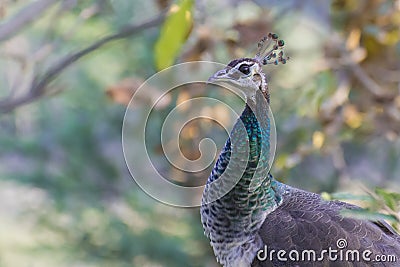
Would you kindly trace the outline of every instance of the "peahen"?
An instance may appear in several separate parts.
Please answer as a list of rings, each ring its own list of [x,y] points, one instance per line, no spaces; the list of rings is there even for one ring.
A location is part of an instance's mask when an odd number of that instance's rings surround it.
[[[342,216],[341,209],[359,209],[359,207],[338,201],[325,201],[317,194],[301,190],[276,181],[270,173],[268,161],[270,156],[270,119],[267,112],[270,98],[267,80],[261,66],[271,63],[286,62],[282,49],[284,42],[275,34],[270,34],[260,42],[257,55],[253,58],[234,59],[223,69],[214,74],[209,81],[217,83],[223,82],[241,89],[246,94],[246,106],[233,128],[208,179],[203,195],[201,209],[201,218],[205,234],[209,238],[217,260],[220,264],[227,267],[262,266],[400,266],[400,237],[386,222],[363,220]],[[374,262],[376,255],[391,255],[397,257],[397,262]],[[278,250],[284,250],[286,254],[282,252],[278,258]]]

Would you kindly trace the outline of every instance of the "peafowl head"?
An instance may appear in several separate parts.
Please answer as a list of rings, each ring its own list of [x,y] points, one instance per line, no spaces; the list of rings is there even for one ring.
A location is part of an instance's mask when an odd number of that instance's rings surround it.
[[[247,98],[253,98],[259,89],[267,99],[269,101],[268,81],[262,67],[268,64],[274,64],[276,65],[280,63],[285,64],[288,58],[284,56],[283,48],[284,44],[284,40],[279,40],[278,35],[273,33],[270,33],[258,43],[258,50],[256,56],[253,58],[243,58],[232,60],[225,68],[218,71],[208,79],[210,82],[221,83],[225,83],[241,89],[243,91]]]

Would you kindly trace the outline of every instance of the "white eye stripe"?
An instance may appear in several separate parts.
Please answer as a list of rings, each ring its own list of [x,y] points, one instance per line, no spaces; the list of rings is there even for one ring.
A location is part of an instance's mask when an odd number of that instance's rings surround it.
[[[239,69],[242,65],[248,65],[249,67],[253,67],[253,66],[255,63],[251,61],[243,61],[241,62],[235,66],[235,69]]]

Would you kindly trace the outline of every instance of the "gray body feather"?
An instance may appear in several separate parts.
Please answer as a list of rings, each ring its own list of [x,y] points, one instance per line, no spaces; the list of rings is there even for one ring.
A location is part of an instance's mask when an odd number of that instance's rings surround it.
[[[317,256],[321,256],[321,251],[330,248],[338,252],[332,255],[338,255],[337,261],[330,260],[327,254],[321,261],[290,261],[287,254],[288,261],[278,261],[275,253],[272,262],[269,257],[261,262],[256,256],[251,266],[352,266],[400,266],[400,236],[385,222],[376,222],[344,217],[339,212],[344,209],[359,209],[359,207],[338,201],[325,201],[321,199],[320,195],[280,184],[283,191],[283,200],[281,205],[274,211],[268,214],[258,233],[269,252],[283,250],[289,252],[293,250],[300,252],[307,250],[314,250]],[[376,255],[393,255],[397,257],[397,262],[373,262]],[[353,250],[358,250],[359,260],[349,254],[346,259],[346,253]],[[339,240],[345,240],[348,244],[341,249],[336,246]],[[365,261],[362,256],[363,252],[368,250],[372,253],[366,259],[372,261]],[[344,253],[341,261],[339,255],[339,250]]]

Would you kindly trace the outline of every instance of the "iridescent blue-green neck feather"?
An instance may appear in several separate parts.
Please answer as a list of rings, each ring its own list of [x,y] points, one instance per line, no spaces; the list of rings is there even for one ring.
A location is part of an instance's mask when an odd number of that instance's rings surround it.
[[[237,259],[241,258],[246,262],[253,260],[244,258],[256,252],[262,243],[256,234],[267,215],[278,207],[281,201],[280,193],[275,189],[276,182],[269,173],[270,141],[270,120],[268,116],[268,104],[262,92],[257,92],[254,98],[248,99],[245,109],[234,126],[229,139],[227,141],[209,178],[204,192],[201,210],[203,226],[206,234],[209,238],[219,261],[225,266],[229,266]],[[234,187],[222,197],[210,203],[211,199],[230,187]]]

